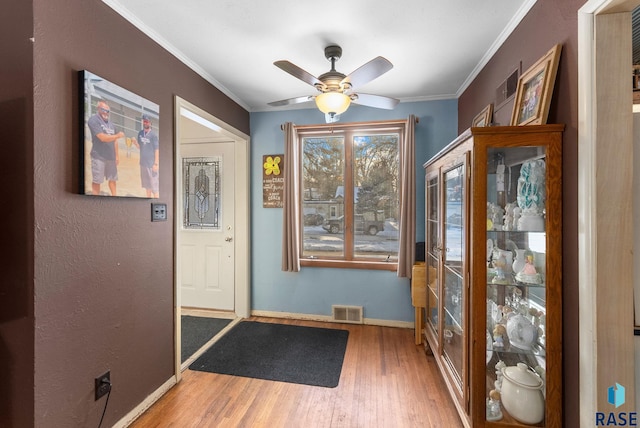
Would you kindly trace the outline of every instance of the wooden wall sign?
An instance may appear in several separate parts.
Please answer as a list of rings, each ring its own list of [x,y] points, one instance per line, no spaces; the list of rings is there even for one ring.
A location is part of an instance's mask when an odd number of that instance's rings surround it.
[[[263,155],[263,208],[283,208],[283,197],[284,179],[283,175],[284,165],[284,157],[283,153],[278,155]]]

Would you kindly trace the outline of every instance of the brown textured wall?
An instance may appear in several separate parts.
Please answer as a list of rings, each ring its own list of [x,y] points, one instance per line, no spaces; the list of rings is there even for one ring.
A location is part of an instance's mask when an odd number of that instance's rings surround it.
[[[174,95],[180,96],[249,135],[249,114],[127,22],[99,0],[34,0],[35,39],[34,50],[34,112],[35,238],[34,261],[35,291],[35,426],[78,427],[97,426],[106,399],[94,402],[94,378],[110,369],[113,386],[103,426],[110,426],[124,416],[174,374],[173,281],[173,110]],[[77,194],[79,160],[77,71],[87,69],[160,105],[161,202],[168,203],[169,221],[151,223],[149,199],[97,198]]]
[[[33,135],[32,129],[33,115],[32,44],[29,39],[32,34],[32,1],[25,0],[3,8],[3,24],[0,29],[0,122],[2,155],[0,159],[0,194],[2,198],[3,208],[0,212],[0,221],[3,225],[1,242],[3,249],[0,259],[0,343],[0,427],[27,427],[33,425],[34,350],[32,261],[33,235],[32,231],[33,205],[32,197],[33,189],[32,155]]]
[[[478,76],[459,99],[459,133],[469,127],[473,118],[487,104],[495,102],[495,89],[521,61],[523,73],[556,43],[561,43],[563,47],[555,89],[549,113],[548,123],[562,123],[566,125],[563,142],[563,325],[564,394],[565,426],[573,426],[579,418],[579,375],[577,362],[579,358],[578,339],[578,282],[577,175],[577,117],[577,53],[578,49],[577,30],[577,12],[585,0],[539,0],[532,9]],[[502,125],[509,125],[513,101],[509,103],[495,113],[495,121]]]

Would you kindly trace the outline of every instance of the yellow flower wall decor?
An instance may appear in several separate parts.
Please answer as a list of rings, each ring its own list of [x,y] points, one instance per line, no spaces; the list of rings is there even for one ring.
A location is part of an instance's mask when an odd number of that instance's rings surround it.
[[[267,176],[272,174],[276,176],[281,174],[279,163],[280,165],[281,159],[279,156],[271,157],[273,156],[268,156],[264,162],[263,167]]]

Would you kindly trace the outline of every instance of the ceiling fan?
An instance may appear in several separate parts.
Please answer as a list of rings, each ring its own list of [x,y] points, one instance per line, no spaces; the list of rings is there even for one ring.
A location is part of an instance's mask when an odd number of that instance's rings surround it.
[[[388,60],[380,56],[366,63],[347,76],[335,70],[335,63],[342,55],[341,46],[331,45],[324,49],[325,56],[331,63],[331,70],[317,77],[286,60],[282,60],[274,62],[277,67],[308,84],[315,87],[321,94],[304,96],[267,103],[271,106],[283,106],[309,102],[315,100],[317,107],[325,114],[327,122],[336,122],[340,114],[347,110],[351,102],[362,105],[385,109],[393,109],[400,101],[389,97],[353,92],[353,89],[363,85],[388,72],[393,66]]]

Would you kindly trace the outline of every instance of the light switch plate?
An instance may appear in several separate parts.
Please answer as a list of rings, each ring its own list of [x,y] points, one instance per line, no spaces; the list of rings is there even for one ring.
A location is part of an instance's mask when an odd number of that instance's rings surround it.
[[[167,203],[151,203],[151,222],[162,221],[167,221]]]

